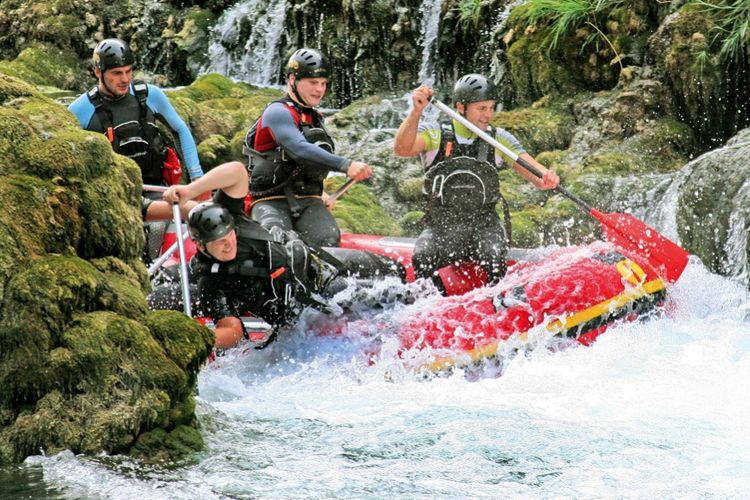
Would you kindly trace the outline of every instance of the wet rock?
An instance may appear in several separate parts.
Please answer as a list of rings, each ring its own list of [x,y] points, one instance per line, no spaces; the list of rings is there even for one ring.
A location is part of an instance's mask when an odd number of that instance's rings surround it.
[[[747,160],[750,156],[750,129],[744,129],[722,147],[705,154],[690,163],[675,181],[679,187],[677,218],[680,239],[686,249],[699,257],[708,268],[721,274],[740,277],[747,281],[748,262],[750,258],[748,239],[750,224],[750,189],[747,180],[750,175],[750,165]]]
[[[162,428],[168,437],[180,426],[191,426],[196,434],[193,395],[197,373],[213,346],[213,333],[178,312],[149,313],[144,296],[149,286],[140,256],[145,241],[140,218],[140,171],[133,161],[114,154],[104,135],[82,131],[73,115],[25,83],[0,73],[0,193],[4,200],[13,200],[0,208],[0,353],[0,463],[13,463],[40,452],[54,453],[68,448],[76,453],[128,452],[143,433]]]

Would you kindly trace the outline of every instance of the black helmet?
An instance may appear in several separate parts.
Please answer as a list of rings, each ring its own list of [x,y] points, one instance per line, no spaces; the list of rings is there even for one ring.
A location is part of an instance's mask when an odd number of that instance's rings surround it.
[[[287,65],[287,76],[291,74],[295,75],[297,79],[308,78],[329,78],[329,66],[324,60],[320,53],[316,50],[308,48],[302,48],[294,52],[289,59]]]
[[[496,100],[497,96],[496,85],[480,74],[468,74],[458,79],[454,86],[453,99],[453,103],[463,103],[464,105],[475,102],[490,100]]]
[[[234,219],[228,210],[220,204],[213,202],[204,202],[197,205],[189,212],[188,219],[189,230],[191,238],[196,242],[204,245],[223,237],[234,229]]]
[[[120,39],[113,38],[106,39],[99,43],[94,50],[93,57],[93,62],[95,67],[103,72],[109,69],[126,66],[134,64],[134,55],[126,43]]]

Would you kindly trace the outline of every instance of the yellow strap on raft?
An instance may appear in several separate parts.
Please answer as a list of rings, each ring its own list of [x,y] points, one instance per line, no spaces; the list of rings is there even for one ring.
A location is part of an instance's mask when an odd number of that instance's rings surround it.
[[[623,278],[636,286],[636,288],[629,288],[616,296],[594,305],[586,309],[562,318],[551,321],[547,326],[547,330],[553,334],[558,334],[624,306],[628,303],[649,295],[655,294],[665,288],[665,284],[660,277],[645,283],[646,274],[638,264],[629,259],[625,259],[616,263],[616,268]],[[446,356],[435,357],[434,361],[423,364],[419,369],[433,372],[439,372],[457,366],[466,366],[481,359],[488,358],[496,355],[500,344],[509,340],[509,338],[478,347],[454,357]],[[523,342],[528,341],[528,331],[511,336]]]

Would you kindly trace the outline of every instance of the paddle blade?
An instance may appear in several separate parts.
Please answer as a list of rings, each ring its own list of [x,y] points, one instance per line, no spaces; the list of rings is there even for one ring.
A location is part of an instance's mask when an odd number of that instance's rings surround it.
[[[685,250],[643,222],[627,214],[615,213],[606,214],[592,208],[590,212],[595,218],[601,222],[603,231],[606,238],[615,245],[644,259],[659,273],[661,277],[672,283],[677,281],[688,263],[689,253]]]

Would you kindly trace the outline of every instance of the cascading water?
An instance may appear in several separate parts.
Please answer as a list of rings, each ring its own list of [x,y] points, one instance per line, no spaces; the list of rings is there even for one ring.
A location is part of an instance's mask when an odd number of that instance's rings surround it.
[[[440,22],[443,0],[423,0],[419,9],[422,15],[420,28],[422,51],[422,60],[418,76],[420,83],[427,83],[431,85],[435,84],[435,75],[434,56],[437,51],[436,43]]]
[[[216,72],[228,77],[248,82],[256,85],[267,86],[275,83],[278,61],[276,55],[281,36],[286,15],[286,0],[244,0],[224,12],[212,30],[208,51],[210,63],[200,72]]]

